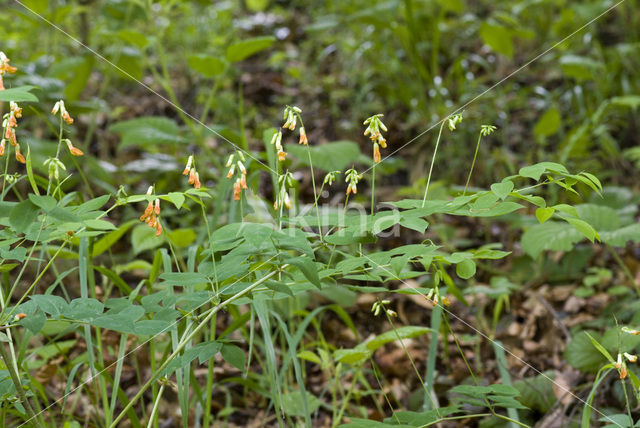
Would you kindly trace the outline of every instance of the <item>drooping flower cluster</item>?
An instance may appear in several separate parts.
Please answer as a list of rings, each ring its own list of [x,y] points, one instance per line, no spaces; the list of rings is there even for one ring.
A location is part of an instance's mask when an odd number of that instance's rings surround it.
[[[247,185],[246,180],[247,171],[244,165],[245,159],[244,154],[240,151],[239,151],[230,155],[227,162],[225,166],[229,168],[226,176],[229,180],[233,178],[234,174],[236,175],[236,179],[234,183],[234,201],[238,201],[241,199],[242,191],[247,189]],[[236,162],[236,153],[239,159]]]
[[[380,152],[380,147],[385,148],[387,147],[386,140],[382,135],[382,131],[386,132],[387,128],[382,122],[380,118],[383,117],[383,114],[377,114],[370,117],[363,122],[364,125],[368,125],[364,132],[364,135],[369,137],[373,143],[373,157],[375,163],[379,163],[381,159]]]
[[[299,129],[300,138],[298,143],[304,145],[308,145],[308,141],[305,129],[300,115],[302,110],[296,106],[286,106],[284,112],[284,116],[285,122],[282,127],[294,131],[299,119],[301,125]]]
[[[450,131],[454,131],[456,128],[457,124],[461,123],[463,119],[463,117],[462,113],[458,113],[458,114],[453,115],[448,118],[448,126],[450,130]]]
[[[162,232],[162,226],[158,218],[156,217],[160,215],[160,199],[156,198],[153,202],[149,201],[147,206],[143,214],[141,215],[140,220],[145,222],[148,225],[156,230],[156,236],[159,236]],[[153,186],[150,186],[146,194],[150,196],[153,192]]]
[[[282,162],[287,159],[286,158],[287,153],[283,151],[282,142],[282,131],[278,129],[278,132],[274,134],[271,140],[271,145],[275,145],[276,152],[277,152],[278,159],[281,163]]]
[[[3,77],[7,72],[12,74],[16,72],[17,68],[9,65],[10,59],[6,56],[4,52],[0,51],[0,90],[5,90],[4,84]]]
[[[188,175],[188,184],[192,184],[195,189],[200,189],[201,183],[199,179],[199,175],[196,169],[193,155],[190,155],[184,170],[183,170],[182,174],[186,176]]]
[[[359,181],[362,178],[353,167],[345,172],[345,181],[348,186],[346,192],[347,197],[350,193],[357,194],[357,185]]]
[[[26,161],[20,150],[20,147],[17,141],[15,128],[18,126],[17,119],[22,117],[22,110],[16,102],[10,101],[10,112],[4,115],[2,124],[3,128],[3,137],[0,143],[0,156],[4,155],[6,148],[6,142],[8,141],[11,146],[15,147],[15,152],[16,160],[24,164]]]
[[[276,210],[281,207],[285,208],[290,209],[292,205],[290,197],[288,192],[288,188],[293,187],[293,175],[288,171],[282,175],[278,179],[278,184],[279,190],[277,195],[276,200],[273,205]]]
[[[620,379],[625,379],[628,374],[628,370],[626,364],[627,361],[631,363],[636,363],[638,360],[638,356],[634,354],[630,354],[626,352],[618,353],[616,362],[615,366],[619,373]],[[621,328],[621,332],[637,336],[640,332],[635,329],[630,329],[625,326]]]
[[[62,120],[63,120],[70,125],[74,123],[74,119],[70,115],[67,110],[63,100],[58,100],[55,104],[51,112],[54,116],[59,112]],[[83,156],[84,152],[73,145],[70,139],[67,138],[60,141],[65,143],[70,153],[74,156]]]
[[[63,100],[58,100],[55,104],[51,112],[55,116],[59,111],[62,118],[66,123],[70,125],[73,124],[74,120],[67,111]]]

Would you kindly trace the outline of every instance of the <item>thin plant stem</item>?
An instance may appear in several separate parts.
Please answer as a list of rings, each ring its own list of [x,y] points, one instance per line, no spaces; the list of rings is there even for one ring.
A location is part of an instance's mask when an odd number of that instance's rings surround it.
[[[184,335],[173,352],[169,355],[151,376],[144,385],[141,386],[135,395],[123,409],[116,419],[111,423],[110,428],[115,428],[125,415],[142,396],[149,386],[157,380],[160,374],[180,353],[201,330],[206,327],[215,315],[222,309],[227,306],[232,302],[247,294],[255,288],[268,280],[281,270],[289,265],[284,265],[279,269],[271,272],[241,291],[210,309],[208,313],[189,334],[186,330]]]
[[[441,136],[444,125],[447,121],[443,120],[439,130],[438,136],[436,142],[432,159],[429,171],[422,204],[422,209],[425,206],[427,198],[431,177],[434,165]]]
[[[372,223],[374,218],[375,210],[375,189],[376,167],[376,163],[374,159],[372,167],[372,175],[371,196],[371,215]]]
[[[153,426],[155,417],[159,406],[160,400],[162,396],[164,389],[166,385],[167,384],[163,383],[160,388],[155,398],[154,403],[151,414],[150,413],[149,420],[147,426],[147,428],[151,428]]]
[[[312,185],[314,194],[314,203],[316,210],[316,214],[318,225],[319,237],[321,242],[323,241],[322,224],[321,226],[319,211],[318,202],[318,198],[315,181],[313,164],[309,145],[307,143],[307,153],[309,162],[312,181]]]
[[[465,196],[470,180],[474,167],[477,157],[481,140],[482,136],[481,132],[478,137],[477,143],[473,159],[468,176],[463,193],[463,196]]]
[[[341,420],[348,404],[356,383],[356,381],[361,370],[361,366],[359,366],[356,371],[354,375],[351,383],[346,395],[343,400],[343,402],[337,415],[334,419],[332,426],[332,428],[337,427]]]
[[[41,423],[40,414],[36,414],[26,396],[25,390],[23,388],[18,374],[13,363],[13,360],[5,350],[4,346],[0,345],[0,354],[10,375],[12,381],[16,389],[18,395],[21,401],[30,417],[30,420],[33,420],[37,427],[43,426]]]

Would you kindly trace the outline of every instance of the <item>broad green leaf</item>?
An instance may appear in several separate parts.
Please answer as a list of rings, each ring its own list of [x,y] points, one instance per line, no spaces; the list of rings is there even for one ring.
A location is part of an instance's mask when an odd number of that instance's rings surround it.
[[[104,230],[115,230],[116,226],[112,223],[104,220],[94,219],[90,219],[88,220],[84,220],[83,222],[89,229]]]
[[[156,235],[156,230],[146,225],[141,224],[133,229],[131,239],[132,247],[134,254],[138,254],[143,251],[155,248],[161,245],[165,241],[162,236],[158,237]]]
[[[27,85],[18,87],[6,89],[4,91],[0,91],[0,101],[9,102],[9,101],[22,102],[39,102],[38,98],[29,92],[36,87]]]
[[[139,32],[133,30],[127,29],[122,29],[117,34],[118,37],[128,43],[136,46],[137,48],[142,49],[148,45],[149,41],[145,35]]]
[[[175,144],[187,141],[179,135],[179,128],[175,121],[165,117],[144,117],[129,120],[117,123],[109,127],[110,131],[119,134],[121,138],[120,148],[132,146],[138,146],[142,147],[149,146],[155,146],[158,144]]]
[[[590,332],[591,339],[585,332],[581,332],[572,336],[571,340],[565,349],[564,356],[568,363],[575,368],[587,372],[593,372],[597,371],[599,367],[607,362],[607,358],[593,346],[592,340],[600,340],[600,335],[594,332]]]
[[[303,359],[312,362],[316,364],[321,365],[322,363],[321,359],[314,352],[307,350],[303,350],[305,351],[299,351],[297,355],[299,359]]]
[[[309,281],[318,288],[321,288],[321,285],[316,266],[314,261],[307,257],[298,257],[294,258],[289,258],[285,259],[285,262],[298,268]]]
[[[194,70],[200,73],[206,77],[214,77],[223,73],[226,68],[228,63],[220,58],[201,54],[197,54],[195,55],[190,55],[187,60],[188,65]]]
[[[94,243],[92,251],[92,257],[96,257],[108,250],[112,246],[130,229],[133,224],[137,223],[137,220],[132,220],[122,224],[117,229],[110,232],[105,235]]]
[[[305,412],[303,402],[303,396],[301,391],[293,391],[282,395],[282,406],[286,414],[290,416],[296,416],[301,417],[305,416]],[[317,397],[306,391],[306,399],[308,408],[308,412],[315,412],[320,406],[322,402]]]
[[[534,127],[534,134],[539,137],[546,137],[555,134],[560,129],[561,121],[561,117],[558,108],[552,107],[543,114]]]
[[[243,60],[250,56],[255,54],[272,46],[275,41],[275,37],[271,36],[266,36],[262,37],[258,37],[245,40],[235,43],[229,46],[226,51],[226,59],[230,62],[238,62]]]
[[[398,338],[405,339],[413,338],[425,334],[431,331],[431,329],[425,327],[411,326],[403,326],[392,330],[388,331],[377,336],[373,339],[365,344],[366,349],[373,351],[388,343],[398,340]]]
[[[334,358],[337,362],[341,362],[354,365],[358,365],[364,362],[368,359],[371,354],[371,351],[365,348],[355,348],[353,349],[341,349],[334,352]]]
[[[552,221],[548,221],[543,224],[534,225],[525,231],[522,237],[521,242],[523,250],[529,255],[534,258],[538,256],[543,250],[566,251],[572,250],[574,244],[583,239],[583,235],[576,229],[565,223]]]
[[[520,169],[518,174],[523,177],[531,178],[537,181],[545,171],[549,171],[556,172],[563,174],[568,174],[567,169],[562,165],[557,163],[549,162],[541,162],[530,166],[524,167]]]
[[[541,224],[547,221],[552,216],[555,211],[555,209],[551,207],[546,207],[548,208],[537,208],[535,213],[536,217]]]
[[[511,31],[506,27],[496,24],[491,24],[484,22],[480,27],[480,35],[484,43],[490,47],[493,50],[510,58],[513,58],[514,50]]]
[[[208,277],[201,273],[191,272],[165,272],[159,276],[159,279],[163,280],[162,286],[178,286],[183,287],[190,286],[194,286],[199,284],[208,283]]]
[[[243,370],[245,363],[245,355],[243,350],[237,346],[231,344],[225,343],[222,347],[220,352],[225,360],[227,362],[239,370]]]
[[[185,197],[183,193],[177,192],[172,192],[168,193],[167,198],[175,205],[177,209],[181,208],[185,200]]]
[[[491,190],[495,195],[504,200],[514,188],[514,183],[509,180],[499,183],[495,183],[491,185]]]
[[[25,199],[14,206],[11,210],[9,218],[9,223],[17,233],[24,233],[33,223],[36,219],[40,208],[32,203],[30,199]],[[37,195],[29,194],[35,196]]]
[[[338,170],[343,170],[348,167],[357,163],[360,158],[360,149],[357,143],[349,141],[337,141],[328,143],[305,146],[296,144],[285,144],[286,152],[292,155],[303,165],[309,166],[307,149],[310,151],[314,169],[320,169],[327,172]],[[340,175],[336,180],[344,180],[344,178],[340,179]],[[316,177],[318,181],[321,179]]]
[[[180,248],[184,248],[189,246],[195,241],[197,237],[195,231],[189,228],[187,229],[180,229],[172,230],[169,234],[169,238],[173,244]]]
[[[399,425],[395,423],[386,423],[380,422],[373,420],[358,418],[350,418],[351,422],[344,424],[339,425],[338,428],[413,428],[416,426],[410,425]]]
[[[569,54],[561,57],[559,61],[561,68],[565,75],[572,77],[580,81],[585,80],[590,80],[594,78],[594,73],[603,68],[603,64],[597,62],[591,58]]]
[[[29,298],[35,302],[38,307],[44,312],[50,315],[55,318],[58,318],[67,308],[68,304],[62,297],[53,295],[33,295]]]
[[[471,259],[465,259],[456,265],[456,274],[462,279],[468,279],[474,276],[476,272],[476,266],[475,262]]]
[[[579,219],[573,218],[566,218],[565,220],[573,226],[588,239],[592,242],[597,238],[599,239],[599,236],[597,232],[591,225],[584,221]]]

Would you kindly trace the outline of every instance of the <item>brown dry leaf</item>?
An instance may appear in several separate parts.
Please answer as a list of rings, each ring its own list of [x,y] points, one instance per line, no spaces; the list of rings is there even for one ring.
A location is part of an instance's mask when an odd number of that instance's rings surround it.
[[[573,390],[573,388],[580,376],[580,372],[569,367],[566,367],[561,371],[556,370],[555,373],[553,387],[554,394],[559,401],[564,405],[569,405],[575,400],[575,396],[567,392]]]

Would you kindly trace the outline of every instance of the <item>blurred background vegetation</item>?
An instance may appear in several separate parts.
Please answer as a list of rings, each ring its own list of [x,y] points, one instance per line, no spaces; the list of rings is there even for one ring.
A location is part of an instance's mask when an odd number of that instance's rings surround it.
[[[312,145],[335,141],[362,142],[360,122],[373,113],[382,112],[391,130],[382,185],[407,186],[404,193],[419,193],[432,152],[436,132],[426,133],[396,153],[403,145],[473,98],[491,89],[464,109],[470,126],[460,125],[461,132],[446,137],[435,174],[442,183],[461,184],[469,167],[479,122],[498,126],[499,132],[483,143],[473,183],[479,187],[518,170],[520,166],[542,160],[564,162],[572,169],[589,169],[609,184],[630,184],[640,162],[640,149],[636,149],[640,95],[640,18],[635,0],[628,0],[572,36],[575,31],[616,3],[608,0],[582,1],[546,0],[493,1],[429,0],[277,1],[271,0],[213,1],[80,0],[76,1],[24,0],[22,5],[12,1],[0,18],[1,47],[21,70],[12,85],[31,84],[41,88],[40,96],[66,99],[72,110],[81,114],[77,130],[80,147],[93,154],[100,168],[86,167],[93,185],[110,192],[124,184],[157,179],[176,157],[184,157],[193,150],[203,153],[209,183],[220,176],[220,167],[232,147],[211,129],[237,145],[261,152],[263,130],[277,125],[283,104],[301,106]],[[45,140],[49,132],[41,130],[42,141],[34,141],[33,154],[45,158],[56,146]],[[132,133],[126,121],[145,117],[163,117]],[[491,90],[493,85],[569,35],[568,39]],[[175,107],[151,91],[180,106]],[[354,157],[353,152],[334,154]]]

